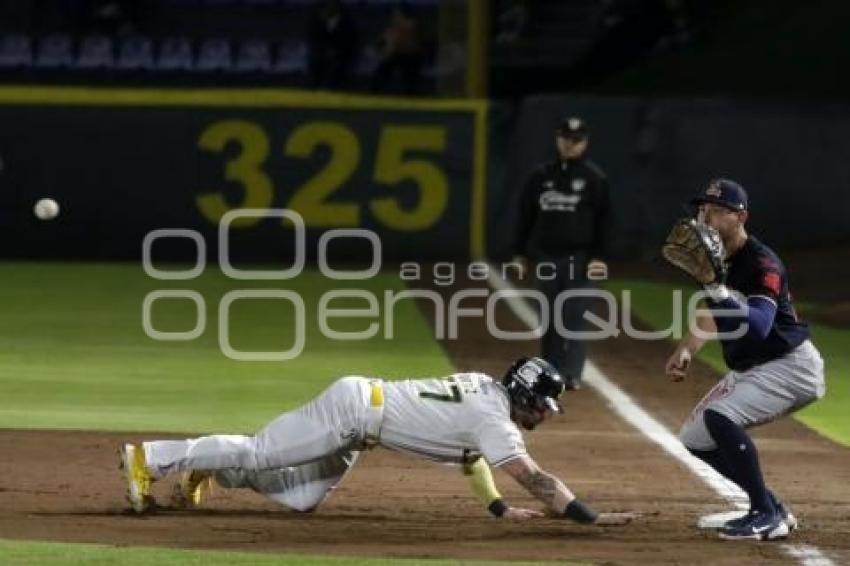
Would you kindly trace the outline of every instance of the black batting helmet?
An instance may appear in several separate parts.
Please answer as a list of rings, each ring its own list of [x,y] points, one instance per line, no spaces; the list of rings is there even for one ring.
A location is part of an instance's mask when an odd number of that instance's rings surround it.
[[[565,389],[565,381],[556,368],[544,359],[537,357],[530,358],[520,358],[513,364],[504,377],[502,383],[506,388],[514,405],[524,408],[548,409],[558,413],[562,412],[558,399]]]

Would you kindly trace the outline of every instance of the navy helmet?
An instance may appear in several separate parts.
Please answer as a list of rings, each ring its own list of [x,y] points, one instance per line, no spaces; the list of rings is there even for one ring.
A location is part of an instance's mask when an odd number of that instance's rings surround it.
[[[544,359],[537,357],[531,358],[521,358],[514,363],[504,377],[502,383],[507,390],[513,404],[522,408],[543,410],[547,409],[561,414],[562,410],[558,400],[565,389],[565,381],[556,368]]]
[[[708,183],[707,187],[691,200],[691,204],[695,206],[705,203],[709,203],[716,204],[735,211],[748,210],[748,196],[744,188],[737,182],[727,179],[714,179]]]

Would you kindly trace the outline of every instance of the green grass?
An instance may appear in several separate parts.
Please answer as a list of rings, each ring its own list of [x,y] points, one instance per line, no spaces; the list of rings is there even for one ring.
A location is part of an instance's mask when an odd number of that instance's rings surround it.
[[[118,547],[103,545],[72,543],[52,543],[4,540],[0,539],[0,554],[3,566],[28,565],[36,563],[42,565],[73,565],[77,564],[96,565],[158,566],[165,564],[170,566],[207,565],[238,566],[242,565],[329,566],[347,565],[360,566],[443,566],[459,564],[470,566],[503,565],[507,563],[488,561],[458,561],[454,560],[338,557],[288,554],[287,555],[231,552],[180,550],[138,547]],[[566,564],[562,562],[510,562],[511,566]]]
[[[367,281],[330,282],[317,271],[308,271],[292,281],[232,281],[212,267],[192,281],[156,281],[146,277],[139,264],[5,263],[0,266],[0,337],[0,427],[195,432],[243,432],[255,430],[279,413],[307,401],[337,377],[344,375],[379,375],[392,378],[450,373],[452,367],[412,299],[399,300],[394,309],[395,336],[391,341],[383,339],[384,323],[379,317],[379,335],[367,341],[333,341],[320,335],[316,311],[321,294],[332,288],[358,288],[374,292],[382,303],[383,291],[404,289],[395,272],[387,272]],[[252,362],[231,360],[221,353],[218,343],[218,304],[225,292],[245,288],[271,288],[297,291],[306,302],[305,347],[301,356],[286,362]],[[184,289],[198,290],[206,302],[207,322],[205,333],[191,342],[166,342],[150,339],[142,329],[142,306],[145,295],[153,289]],[[263,300],[240,301],[232,305],[230,333],[233,346],[241,350],[287,350],[294,342],[293,308],[283,301]],[[187,300],[165,299],[155,303],[152,312],[153,327],[162,331],[190,330],[196,322],[195,306]],[[365,330],[372,319],[331,319],[332,329],[347,331]],[[338,300],[332,307],[362,308],[366,303]]]
[[[813,341],[825,359],[826,365],[827,394],[823,399],[796,413],[794,417],[834,441],[850,447],[850,413],[846,410],[850,403],[850,351],[847,347],[850,342],[850,331],[812,323]],[[620,298],[624,290],[631,290],[635,316],[654,328],[669,328],[673,315],[673,291],[679,287],[669,284],[624,280],[609,281],[606,287]],[[700,351],[698,358],[720,372],[727,371],[718,342],[711,342]],[[684,288],[682,295],[685,305],[693,290]]]

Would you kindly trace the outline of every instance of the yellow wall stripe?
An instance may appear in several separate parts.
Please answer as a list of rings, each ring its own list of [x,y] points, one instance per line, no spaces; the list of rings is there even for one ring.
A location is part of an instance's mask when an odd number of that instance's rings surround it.
[[[52,87],[20,85],[0,87],[0,104],[17,105],[119,106],[223,106],[384,109],[427,111],[467,111],[474,112],[481,108],[485,101],[461,99],[437,99],[385,97],[313,91],[259,88],[255,89],[180,89],[146,88]]]
[[[483,101],[480,108],[476,111],[475,130],[474,166],[471,205],[470,234],[470,256],[472,260],[485,258],[487,250],[486,244],[487,192],[487,173],[488,107],[487,102]]]
[[[488,0],[467,0],[467,57],[466,80],[466,95],[471,98],[483,98],[487,96],[488,90],[488,69],[489,61],[487,55],[487,50],[489,39],[489,19]]]

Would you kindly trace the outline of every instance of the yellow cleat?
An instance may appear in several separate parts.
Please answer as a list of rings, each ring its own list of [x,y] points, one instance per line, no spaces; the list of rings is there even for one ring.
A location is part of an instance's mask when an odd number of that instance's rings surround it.
[[[126,444],[120,449],[121,461],[121,467],[124,471],[126,480],[128,485],[127,498],[136,513],[143,513],[153,508],[153,499],[150,495],[150,486],[153,479],[147,468],[143,447],[132,444]]]
[[[175,492],[174,503],[182,507],[195,507],[200,505],[203,500],[208,496],[212,488],[213,477],[210,472],[199,470],[191,470],[182,473],[179,484]]]

